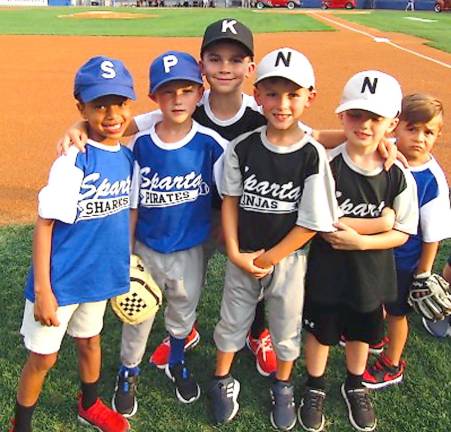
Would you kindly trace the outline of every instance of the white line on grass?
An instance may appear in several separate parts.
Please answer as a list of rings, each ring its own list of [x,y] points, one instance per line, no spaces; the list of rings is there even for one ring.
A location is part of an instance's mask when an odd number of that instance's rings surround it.
[[[451,64],[446,63],[428,56],[422,54],[410,49],[401,46],[393,42],[386,38],[377,37],[369,33],[355,28],[337,21],[325,16],[325,14],[315,13],[317,12],[311,12],[312,15],[316,15],[320,18],[330,22],[337,26],[342,27],[350,31],[361,34],[372,39],[374,41],[380,43],[386,43],[391,46],[398,49],[409,53],[416,56],[435,63],[447,68],[451,70]]]

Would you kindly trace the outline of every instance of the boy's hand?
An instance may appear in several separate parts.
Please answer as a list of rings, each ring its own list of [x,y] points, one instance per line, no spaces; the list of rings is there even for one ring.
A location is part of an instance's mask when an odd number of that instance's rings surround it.
[[[359,234],[352,228],[342,223],[334,224],[338,231],[331,233],[322,233],[321,235],[334,249],[341,250],[364,250],[364,237]]]
[[[261,279],[272,271],[272,266],[268,268],[261,268],[255,264],[256,259],[265,252],[263,249],[258,251],[249,253],[238,253],[235,257],[231,258],[232,262],[243,270],[255,277],[257,279]]]
[[[382,211],[381,216],[384,220],[385,226],[385,231],[389,231],[393,229],[395,222],[396,218],[396,214],[394,210],[388,207],[385,207]]]
[[[57,156],[65,155],[69,149],[71,145],[75,145],[81,152],[85,152],[85,146],[88,138],[87,131],[87,123],[84,121],[79,121],[72,126],[67,130],[62,138],[58,141],[57,146]]]
[[[58,307],[58,303],[52,291],[43,293],[36,294],[35,298],[34,309],[34,316],[35,320],[40,322],[43,326],[54,326],[56,327],[60,325],[60,323],[56,313]]]
[[[378,145],[378,151],[380,155],[384,161],[384,168],[387,172],[394,163],[397,160],[403,164],[407,169],[409,166],[407,160],[403,154],[399,152],[397,147],[393,140],[388,138],[384,138]]]

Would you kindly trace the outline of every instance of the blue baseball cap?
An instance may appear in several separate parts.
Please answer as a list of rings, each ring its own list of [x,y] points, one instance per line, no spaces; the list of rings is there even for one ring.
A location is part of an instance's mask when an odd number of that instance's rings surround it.
[[[129,72],[121,61],[103,56],[97,56],[88,60],[76,73],[74,85],[74,97],[84,103],[90,102],[100,97],[108,95],[116,95],[135,100],[136,98],[133,86],[133,79]]]
[[[155,59],[150,66],[150,93],[154,93],[160,86],[171,81],[182,80],[203,84],[200,68],[195,58],[186,52],[176,51],[168,51]]]

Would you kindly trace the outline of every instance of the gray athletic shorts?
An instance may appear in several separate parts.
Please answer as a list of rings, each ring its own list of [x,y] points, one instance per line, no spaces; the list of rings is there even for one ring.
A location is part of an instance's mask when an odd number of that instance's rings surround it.
[[[196,319],[196,310],[201,292],[204,272],[203,267],[203,246],[197,246],[187,250],[166,254],[160,253],[147,247],[140,242],[136,242],[135,253],[141,257],[146,268],[152,275],[155,281],[162,290],[167,300],[167,306],[165,310],[165,326],[170,335],[177,338],[185,338],[190,333]],[[155,317],[151,318],[136,326],[124,324],[122,333],[121,354],[122,363],[128,367],[134,367],[140,363],[145,352],[148,337]]]
[[[266,308],[268,315],[269,328],[274,348],[277,356],[280,360],[289,361],[295,360],[300,355],[300,342],[302,323],[302,313],[304,297],[304,279],[306,268],[306,254],[305,250],[299,250],[284,259],[275,266],[273,273],[267,276],[259,281],[232,263],[228,259],[226,271],[224,291],[221,306],[221,318],[214,331],[214,338],[217,348],[224,352],[236,352],[245,346],[245,339],[255,315],[255,308],[262,290],[265,300]]]

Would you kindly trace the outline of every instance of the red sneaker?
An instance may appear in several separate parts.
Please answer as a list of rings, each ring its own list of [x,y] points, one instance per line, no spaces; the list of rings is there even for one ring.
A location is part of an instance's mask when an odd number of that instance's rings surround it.
[[[157,347],[154,351],[148,362],[160,369],[165,369],[168,362],[169,361],[170,347],[169,337],[167,335],[163,340]],[[185,340],[185,344],[184,349],[186,351],[192,349],[199,343],[200,339],[200,334],[194,326],[191,332]]]
[[[260,335],[259,339],[255,339],[251,337],[250,332],[246,339],[246,345],[256,358],[256,367],[259,373],[263,376],[268,376],[276,372],[277,366],[276,355],[273,349],[272,343],[271,336],[268,329],[265,329]]]
[[[369,353],[374,354],[378,354],[382,353],[385,347],[389,342],[389,338],[385,335],[382,340],[379,342],[375,344],[370,345],[369,348]],[[345,347],[346,343],[346,339],[342,335],[340,338],[339,345],[343,347]]]
[[[390,385],[398,384],[403,380],[403,376],[406,366],[406,361],[401,360],[398,366],[393,366],[391,361],[383,352],[377,359],[375,363],[366,369],[363,376],[363,385],[371,389],[380,389]]]
[[[83,409],[81,402],[81,396],[78,402],[78,418],[79,422],[85,425],[91,426],[102,432],[126,432],[130,430],[129,422],[120,414],[107,407],[99,398],[91,407],[86,410]]]

